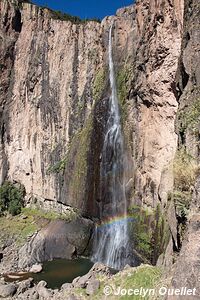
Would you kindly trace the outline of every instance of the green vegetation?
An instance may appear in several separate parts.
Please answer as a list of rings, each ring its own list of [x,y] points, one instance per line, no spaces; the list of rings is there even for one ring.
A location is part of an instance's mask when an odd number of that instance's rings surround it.
[[[169,200],[173,200],[176,208],[176,214],[181,218],[186,218],[189,210],[190,204],[192,197],[192,193],[189,191],[179,191],[175,190],[174,192],[170,194],[168,198]]]
[[[130,289],[134,290],[135,289],[139,289],[142,287],[145,289],[152,289],[157,287],[160,281],[160,278],[162,273],[160,269],[159,268],[148,265],[141,265],[140,267],[136,268],[131,268],[118,273],[114,276],[109,279],[109,281],[106,277],[102,278],[98,278],[100,279],[101,283],[100,289],[96,295],[94,295],[92,299],[96,300],[101,299],[104,294],[103,291],[104,287],[108,285],[112,288],[113,292],[117,290],[119,286],[122,289]],[[121,299],[125,300],[128,299],[132,299],[136,300],[143,299],[148,300],[146,299],[152,300],[152,295],[144,297],[135,295],[126,295],[124,296],[117,296],[117,299]],[[112,295],[108,298],[112,300],[116,299],[116,295]]]
[[[66,157],[64,158],[63,159],[59,161],[55,164],[51,166],[47,169],[47,174],[56,173],[61,173],[59,172],[64,171],[66,162]]]
[[[163,283],[161,280],[162,270],[159,268],[148,265],[142,265],[136,268],[129,268],[118,273],[110,278],[105,275],[99,275],[98,278],[100,281],[100,289],[93,295],[89,297],[86,293],[86,289],[78,288],[73,291],[73,294],[79,297],[84,300],[88,299],[91,300],[107,299],[107,295],[105,298],[104,288],[109,286],[111,293],[108,297],[111,300],[117,300],[115,299],[123,300],[130,299],[139,300],[143,299],[148,300],[158,299],[156,297],[152,296],[152,292],[144,297],[144,295],[140,296],[134,295],[124,295],[126,296],[119,295],[115,295],[118,291],[118,287],[121,290],[128,289],[134,290],[142,288],[145,289],[153,289],[157,290],[161,287]],[[66,300],[68,297],[70,292],[66,291],[65,294]]]
[[[174,161],[173,169],[174,177],[174,191],[168,195],[168,200],[173,201],[175,208],[178,224],[178,248],[180,248],[182,243],[183,238],[186,231],[186,227],[187,219],[193,192],[193,188],[195,184],[197,176],[199,172],[199,167],[195,158],[187,152],[185,147],[183,146],[178,151],[177,149],[176,155]],[[195,113],[190,116],[191,123],[187,124],[185,128],[190,125],[193,126],[196,122],[192,123],[193,117]],[[186,113],[185,120],[189,120],[189,116]]]
[[[50,220],[50,221],[53,220],[61,219],[63,220],[70,221],[74,220],[77,216],[77,215],[75,212],[71,211],[69,211],[65,213],[59,213],[52,211],[45,211],[40,209],[34,208],[26,208],[28,207],[22,209],[23,216],[24,215],[28,217],[33,217],[36,219],[40,218]]]
[[[153,288],[155,288],[160,279],[161,273],[160,269],[151,266],[145,265],[133,270],[130,274],[130,276],[126,276],[122,282],[121,280],[121,276],[120,274],[116,275],[116,277],[114,281],[116,287],[117,286],[121,286],[123,282],[123,288],[128,289],[138,289],[141,287],[148,289]],[[127,295],[128,296],[122,296],[118,299],[141,299],[141,296],[133,296],[131,297]],[[152,294],[151,296],[145,298],[147,299],[152,299]]]
[[[22,245],[26,240],[27,237],[30,236],[43,227],[50,221],[59,219],[67,221],[71,221],[77,218],[77,214],[73,211],[69,211],[65,213],[60,214],[52,211],[46,212],[40,209],[32,208],[26,208],[21,209],[21,214],[14,216],[9,215],[0,217],[0,226],[1,230],[0,235],[0,242],[7,240],[12,239],[16,241],[18,245]]]
[[[86,23],[90,21],[92,21],[100,23],[101,21],[100,19],[96,18],[91,18],[81,19],[81,18],[77,16],[73,16],[71,15],[58,10],[53,10],[51,9],[47,6],[41,6],[41,9],[47,9],[50,13],[52,18],[57,20],[66,21],[70,21],[73,23],[78,24],[82,24]],[[18,2],[21,6],[23,4],[21,3],[25,3],[34,4],[35,5],[34,1],[28,0],[19,0],[15,2],[14,1],[14,5],[18,5]]]
[[[23,186],[19,185],[18,186],[13,184],[10,182],[6,181],[0,188],[0,215],[1,215],[7,211],[12,215],[14,216],[15,215],[20,214],[22,208],[24,204],[24,200],[25,190]]]
[[[119,69],[117,73],[117,86],[118,96],[122,113],[122,123],[123,121],[123,124],[127,117],[127,111],[128,103],[127,101],[129,88],[131,75],[132,75],[132,69],[130,65],[126,64],[125,63],[124,67]]]
[[[11,239],[16,241],[18,245],[22,245],[28,236],[32,235],[38,228],[37,224],[35,222],[33,217],[29,217],[24,219],[21,215],[16,215],[18,216],[2,217],[0,219],[0,226],[1,230],[0,237],[0,243],[2,240],[2,242],[8,239]]]
[[[102,94],[103,90],[105,86],[106,74],[106,70],[103,68],[98,70],[94,79],[93,85],[92,88],[92,94],[95,101],[98,101],[100,98]]]
[[[179,113],[179,119],[181,123],[180,125],[180,129],[179,129],[181,133],[184,133],[186,130],[188,128],[194,132],[194,134],[197,130],[197,126],[200,120],[200,99],[197,99],[195,102]]]
[[[77,16],[73,16],[69,14],[65,13],[61,11],[53,10],[49,8],[46,6],[45,6],[41,8],[44,9],[48,9],[50,12],[52,18],[57,20],[64,21],[69,21],[75,24],[82,24],[86,23],[90,21],[92,21],[100,23],[101,21],[101,20],[97,18],[85,19],[81,19],[81,18]]]
[[[177,151],[173,166],[174,172],[174,191],[168,197],[169,200],[174,202],[178,224],[178,229],[180,241],[180,246],[186,229],[186,222],[192,197],[192,188],[195,184],[196,179],[199,172],[199,168],[196,160],[188,153],[184,147],[183,147]]]
[[[91,134],[93,126],[93,121],[92,116],[90,116],[82,130],[79,131],[74,137],[70,145],[70,148],[67,155],[66,164],[66,168],[69,172],[68,176],[69,180],[69,189],[73,195],[73,196],[76,200],[78,198],[80,194],[82,194],[85,188],[85,183],[87,175],[88,167],[88,155],[90,146],[90,142]]]
[[[184,148],[181,148],[181,149],[177,151],[176,156],[174,162],[174,182],[175,190],[184,191],[189,191],[191,187],[192,185],[193,187],[198,173],[198,166],[195,159],[189,154],[187,152]]]
[[[164,217],[161,212],[159,204],[156,209],[151,211],[142,207],[137,206],[130,208],[130,215],[133,219],[130,225],[131,238],[134,243],[134,249],[143,257],[149,261],[153,264],[155,264],[160,254],[163,253],[166,247],[169,240],[169,228],[166,221],[165,217]]]

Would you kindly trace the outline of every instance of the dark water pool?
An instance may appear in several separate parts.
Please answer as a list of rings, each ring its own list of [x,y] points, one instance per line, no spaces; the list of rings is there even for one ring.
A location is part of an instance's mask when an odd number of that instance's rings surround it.
[[[20,274],[22,275],[16,274],[11,274],[13,275],[20,276],[20,278],[18,279],[11,278],[5,277],[5,280],[8,282],[19,280],[21,281],[30,277],[34,278],[34,282],[38,282],[42,280],[46,281],[47,283],[48,288],[57,289],[55,288],[60,288],[63,283],[70,283],[72,282],[74,278],[85,275],[91,268],[94,264],[88,259],[82,258],[78,258],[80,259],[70,260],[60,259],[51,261],[49,262],[45,262],[43,265],[43,270],[42,272],[37,274],[28,273]]]

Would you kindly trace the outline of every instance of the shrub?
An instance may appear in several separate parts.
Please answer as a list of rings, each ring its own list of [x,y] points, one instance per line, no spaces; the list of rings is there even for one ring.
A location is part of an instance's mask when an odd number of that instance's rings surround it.
[[[182,149],[178,150],[174,161],[174,182],[175,188],[176,190],[185,191],[189,191],[192,185],[193,186],[194,185],[196,178],[197,173],[198,171],[198,167],[195,159],[189,154],[187,152],[183,147]]]
[[[189,192],[174,191],[172,195],[173,200],[175,204],[176,212],[177,216],[182,218],[186,217],[188,213],[191,200],[192,196],[193,195]]]
[[[62,159],[53,165],[50,166],[47,170],[47,174],[55,173],[59,173],[63,171],[64,171],[66,163],[66,158],[64,158]]]
[[[13,184],[10,182],[6,181],[0,188],[0,214],[2,214],[6,211],[8,211],[12,216],[19,214],[21,211],[22,206],[23,208],[24,203],[23,199],[24,199],[25,190],[23,186],[17,186]]]
[[[197,130],[197,126],[199,122],[200,118],[200,99],[198,99],[195,101],[189,106],[184,110],[179,113],[180,127],[180,132],[185,133],[186,129],[188,128],[193,131],[194,134]]]

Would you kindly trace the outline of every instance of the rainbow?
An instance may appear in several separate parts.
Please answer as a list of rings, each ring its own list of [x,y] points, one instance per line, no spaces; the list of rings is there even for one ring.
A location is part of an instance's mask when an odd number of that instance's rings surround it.
[[[99,228],[105,227],[109,227],[113,225],[125,222],[130,222],[134,220],[133,216],[129,215],[123,216],[125,215],[119,215],[111,218],[109,218],[102,220],[96,224],[96,227]]]

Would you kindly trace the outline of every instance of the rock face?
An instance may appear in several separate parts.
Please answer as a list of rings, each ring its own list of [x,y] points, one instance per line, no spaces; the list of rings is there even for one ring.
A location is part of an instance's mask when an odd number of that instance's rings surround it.
[[[83,24],[75,24],[53,19],[48,10],[24,3],[14,7],[10,1],[1,1],[1,35],[4,42],[1,51],[3,76],[6,80],[1,96],[2,117],[1,122],[2,141],[1,146],[1,182],[6,178],[23,183],[26,189],[28,199],[33,198],[60,202],[79,208],[83,214],[98,214],[95,201],[98,200],[99,168],[103,129],[106,119],[106,100],[109,95],[109,89],[107,85],[107,56],[108,30],[112,18],[105,18],[102,23],[90,22]],[[162,0],[157,5],[157,1],[137,1],[136,5],[118,10],[115,20],[114,39],[114,50],[118,78],[124,71],[128,76],[122,101],[126,106],[127,114],[124,129],[128,137],[130,163],[135,163],[128,176],[134,179],[134,186],[138,200],[154,207],[160,198],[166,202],[167,194],[172,185],[170,164],[173,159],[177,140],[174,130],[174,122],[177,104],[173,88],[173,84],[180,48],[180,35],[182,20],[182,1],[169,2]],[[10,53],[9,63],[4,59],[4,53]],[[99,103],[95,101],[101,99]]]
[[[200,212],[200,180],[198,168],[199,160],[199,135],[200,125],[199,121],[200,111],[200,76],[199,72],[200,52],[200,5],[199,1],[192,0],[190,1],[185,1],[184,18],[184,22],[182,48],[177,75],[177,97],[179,104],[179,108],[177,116],[176,129],[179,137],[178,152],[182,151],[187,164],[185,166],[188,172],[183,176],[187,176],[187,180],[183,182],[183,186],[178,186],[182,202],[182,206],[188,210],[187,216],[187,231],[182,237],[182,247],[178,258],[173,268],[171,286],[177,288],[184,286],[196,288],[195,296],[190,298],[198,299],[200,296],[200,275],[199,262]],[[179,228],[179,234],[181,235],[180,226],[184,226],[184,220],[179,217],[180,221]],[[182,298],[179,296],[173,296],[173,300]],[[192,158],[188,161],[187,156]],[[194,174],[191,178],[190,172]],[[172,297],[167,298],[172,300]]]
[[[132,133],[135,143],[133,143],[133,154],[135,165],[135,185],[136,197],[146,205],[155,206],[160,202],[163,207],[166,205],[168,192],[171,191],[173,185],[172,166],[172,162],[176,151],[177,137],[174,131],[174,124],[178,105],[175,95],[173,86],[180,52],[183,6],[183,1],[148,1],[142,2],[138,1],[136,5],[137,14],[136,19],[138,26],[139,39],[135,57],[135,74],[132,85],[130,110],[128,119],[131,123],[134,129]],[[137,120],[133,124],[133,119]]]
[[[198,299],[200,295],[200,271],[199,266],[200,260],[199,256],[200,228],[200,218],[199,214],[193,216],[188,227],[188,231],[183,244],[180,255],[174,267],[174,271],[172,281],[171,283],[174,288],[186,287],[192,289],[196,288],[195,295],[196,297],[193,299]],[[173,299],[177,300],[182,298],[182,296],[173,296]],[[170,296],[166,299],[172,299]]]
[[[64,205],[75,207],[83,216],[98,217],[102,199],[99,190],[101,153],[107,118],[108,99],[110,95],[108,76],[108,33],[111,22],[114,18],[113,45],[113,53],[115,64],[116,78],[128,159],[127,170],[127,195],[130,205],[144,206],[156,210],[159,206],[168,216],[172,236],[176,235],[176,222],[173,205],[166,213],[168,195],[173,190],[173,164],[177,143],[177,135],[175,131],[175,120],[178,107],[175,79],[181,48],[181,35],[183,19],[183,0],[139,1],[134,5],[118,10],[115,16],[106,18],[100,23],[94,22],[78,23],[56,20],[54,14],[47,9],[39,8],[33,4],[2,0],[0,4],[1,23],[0,34],[2,42],[0,46],[1,85],[0,96],[0,131],[1,135],[0,148],[0,183],[6,179],[19,182],[25,186],[27,203],[41,205],[48,209],[62,209]],[[42,238],[39,233],[35,238],[35,244],[40,243]],[[73,246],[68,244],[70,257],[74,250]]]
[[[17,288],[15,284],[11,284],[5,285],[1,284],[0,287],[0,297],[3,298],[12,297],[15,293],[17,290]]]
[[[87,86],[91,86],[91,82],[97,67],[101,62],[103,53],[99,44],[100,27],[99,23],[91,22],[83,26],[75,25],[70,22],[65,22],[54,20],[50,17],[48,10],[44,10],[29,4],[19,4],[17,9],[8,1],[1,1],[1,19],[3,31],[2,36],[4,43],[2,52],[10,53],[12,61],[12,74],[8,89],[6,100],[4,92],[1,101],[6,103],[2,106],[2,131],[4,163],[2,165],[2,181],[5,174],[12,180],[23,182],[26,188],[27,194],[51,200],[59,200],[59,190],[58,186],[59,176],[47,174],[50,168],[64,159],[70,138],[75,130],[83,125],[85,115],[89,115],[92,104],[91,91],[87,91]],[[22,25],[15,28],[9,28],[13,37],[13,48],[9,50],[7,44],[11,34],[6,31],[5,19],[9,26],[8,12],[10,16],[10,24],[18,17],[18,23]],[[9,67],[7,63],[2,69]],[[80,107],[80,117],[77,111]],[[90,51],[94,52],[93,57]],[[4,58],[1,54],[2,62]],[[7,106],[11,105],[12,109]]]
[[[92,222],[87,220],[81,219],[76,220],[68,223],[65,221],[53,221],[32,237],[30,241],[25,244],[19,251],[19,260],[18,265],[20,269],[24,269],[38,263],[46,261],[60,258],[64,259],[70,259],[77,255],[83,255],[88,245],[91,236],[92,226]],[[35,268],[31,268],[30,272],[34,272]]]

